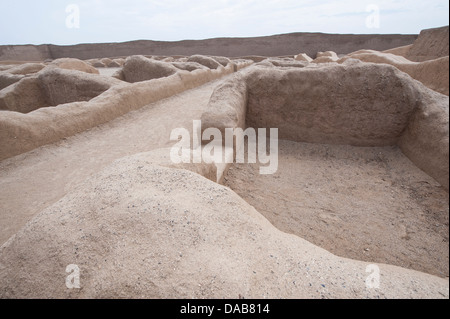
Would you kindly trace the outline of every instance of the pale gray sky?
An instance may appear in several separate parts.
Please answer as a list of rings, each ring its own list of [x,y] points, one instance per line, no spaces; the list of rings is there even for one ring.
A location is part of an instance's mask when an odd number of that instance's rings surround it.
[[[352,33],[358,34],[377,33],[417,34],[423,29],[449,25],[449,6],[447,0],[410,1],[402,0],[345,0],[341,1],[311,0],[121,0],[12,0],[0,0],[0,11],[2,15],[0,22],[0,44],[70,44],[100,42],[119,42],[142,39],[171,41],[187,39],[201,39],[219,37],[246,37],[270,35],[283,33],[298,32]],[[65,11],[72,4],[79,9],[79,20],[75,10]],[[376,12],[373,8],[379,9],[379,26],[374,19]]]

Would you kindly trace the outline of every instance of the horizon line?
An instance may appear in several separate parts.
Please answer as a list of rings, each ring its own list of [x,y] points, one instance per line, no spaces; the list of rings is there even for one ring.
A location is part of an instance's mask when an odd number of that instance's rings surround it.
[[[328,35],[333,35],[352,36],[356,35],[365,36],[383,36],[396,35],[413,36],[417,36],[421,33],[353,33],[340,33],[318,32],[293,32],[274,34],[268,35],[252,36],[220,37],[207,38],[195,39],[171,40],[162,40],[140,39],[120,41],[100,42],[83,42],[72,44],[63,44],[45,43],[35,44],[31,43],[11,44],[0,44],[0,46],[46,46],[75,46],[80,45],[103,44],[116,44],[136,42],[144,41],[153,42],[176,43],[178,42],[195,41],[220,40],[225,39],[248,39],[263,38],[281,36],[285,35],[308,34],[315,35],[319,34]],[[425,29],[423,30],[436,29],[449,26],[444,24],[444,26]]]

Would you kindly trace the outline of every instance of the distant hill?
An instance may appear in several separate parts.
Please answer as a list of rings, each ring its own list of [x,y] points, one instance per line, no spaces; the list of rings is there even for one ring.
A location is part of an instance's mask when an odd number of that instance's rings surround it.
[[[294,55],[300,53],[305,53],[314,58],[317,52],[331,50],[339,54],[346,54],[361,49],[371,49],[381,51],[411,44],[417,39],[418,35],[402,35],[398,34],[382,35],[325,34],[321,33],[292,33],[264,37],[242,38],[220,38],[201,40],[188,40],[171,42],[143,40],[120,43],[78,44],[79,45],[62,46],[46,44],[42,45],[10,45],[0,46],[0,61],[12,60],[25,61],[38,61],[68,57],[82,59],[127,56],[139,54],[144,55],[190,55],[197,54],[236,57],[256,55],[261,56],[279,56]]]

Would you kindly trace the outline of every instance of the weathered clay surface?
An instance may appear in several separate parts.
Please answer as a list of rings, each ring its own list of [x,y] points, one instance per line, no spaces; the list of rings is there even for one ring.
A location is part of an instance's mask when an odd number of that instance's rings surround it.
[[[67,59],[42,63],[1,65],[0,79],[0,185],[4,188],[0,195],[2,230],[14,235],[0,247],[0,298],[444,298],[448,298],[448,267],[438,258],[448,258],[448,227],[449,133],[449,99],[443,88],[448,75],[448,49],[441,45],[447,28],[424,31],[412,46],[415,36],[354,36],[302,35],[302,41],[295,35],[270,37],[277,46],[234,53],[241,40],[226,39],[227,50],[219,39],[196,42],[179,42],[149,50],[145,42],[110,45],[79,45],[76,53],[86,61]],[[202,129],[217,128],[223,134],[226,128],[278,128],[282,147],[280,172],[289,172],[260,180],[261,185],[230,183],[247,201],[220,184],[233,176],[257,182],[251,169],[235,166],[240,172],[227,174],[229,163],[174,163],[170,157],[174,140],[167,141],[170,129],[189,126],[192,119],[202,119]],[[370,247],[385,247],[390,239],[411,241],[384,254],[365,250],[365,262],[339,257],[305,240],[302,232],[291,231],[302,217],[309,228],[323,231],[327,224],[359,220],[357,232],[329,232],[337,245],[346,244],[346,250],[359,249],[352,241],[376,240],[377,236],[387,236]],[[0,47],[0,57],[46,55],[45,47]],[[75,264],[81,269],[81,290],[71,290],[66,287],[66,266]],[[367,266],[375,261],[382,274],[380,289],[367,289]],[[215,44],[205,51],[197,51],[194,43]],[[400,247],[411,248],[411,253],[396,259]],[[401,217],[412,211],[420,221],[411,226],[414,220]],[[319,37],[331,40],[310,45],[301,45]],[[52,60],[66,49],[52,47]],[[219,56],[213,50],[222,50],[222,55],[245,57],[232,59]],[[338,55],[365,48],[338,61]],[[423,242],[411,235],[414,230],[423,235]],[[226,75],[222,82],[203,85]],[[260,47],[259,38],[247,48]],[[363,222],[370,219],[375,224],[365,228]],[[367,49],[395,49],[382,53]],[[39,192],[50,192],[41,202]],[[402,202],[388,206],[398,196]],[[271,223],[253,207],[258,206]],[[345,256],[359,260],[359,253]],[[385,265],[386,260],[404,268]],[[420,267],[408,265],[420,259]],[[443,240],[434,248],[435,238]],[[429,266],[438,259],[438,268]],[[300,144],[303,152],[293,152]],[[365,237],[367,230],[377,234]],[[108,46],[110,55],[101,53]],[[405,268],[415,268],[428,274]]]
[[[422,61],[431,60],[447,56],[449,56],[449,25],[444,27],[422,30],[418,38],[411,47],[407,53],[406,56],[409,60],[418,62]]]
[[[413,62],[401,56],[390,53],[381,52],[370,50],[362,50],[350,54],[339,60],[339,64],[350,59],[358,59],[365,62],[380,63],[389,64],[408,74],[415,79],[421,82],[428,87],[436,91],[449,96],[449,57],[447,56],[422,62]]]
[[[337,257],[297,237],[279,231],[255,210],[232,191],[191,172],[152,165],[150,160],[141,157],[120,160],[90,179],[81,187],[35,217],[27,226],[0,248],[1,298],[235,298],[240,295],[246,298],[325,298],[329,297],[376,298],[448,298],[448,280],[381,264],[384,285],[379,289],[366,289],[367,264]],[[65,286],[66,266],[76,264],[80,269],[82,289],[70,290]],[[34,271],[30,277],[30,266]]]
[[[169,76],[174,74],[178,71],[175,67],[168,63],[152,60],[142,56],[133,56],[126,59],[124,66],[122,71],[124,76],[125,81],[132,83],[150,80]]]
[[[94,67],[83,61],[77,59],[69,58],[63,58],[52,61],[50,64],[58,67],[62,69],[74,70],[92,74],[99,74],[98,70]]]

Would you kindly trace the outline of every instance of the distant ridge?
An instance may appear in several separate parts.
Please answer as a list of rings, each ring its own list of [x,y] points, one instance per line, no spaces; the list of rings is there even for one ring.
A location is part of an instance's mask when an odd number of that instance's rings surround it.
[[[169,42],[162,41],[142,40],[119,43],[82,44],[65,46],[47,44],[41,45],[8,45],[0,46],[0,61],[12,60],[25,61],[40,61],[68,57],[82,59],[127,56],[139,54],[144,55],[189,55],[198,54],[236,57],[253,55],[266,56],[277,56],[294,55],[300,53],[305,53],[313,57],[320,51],[332,50],[339,54],[346,54],[361,49],[371,49],[381,51],[411,44],[417,39],[418,35],[403,35],[397,34],[379,35],[375,34],[365,35],[342,34],[306,33],[291,33],[270,36],[247,38],[220,38],[201,40],[188,40]]]

